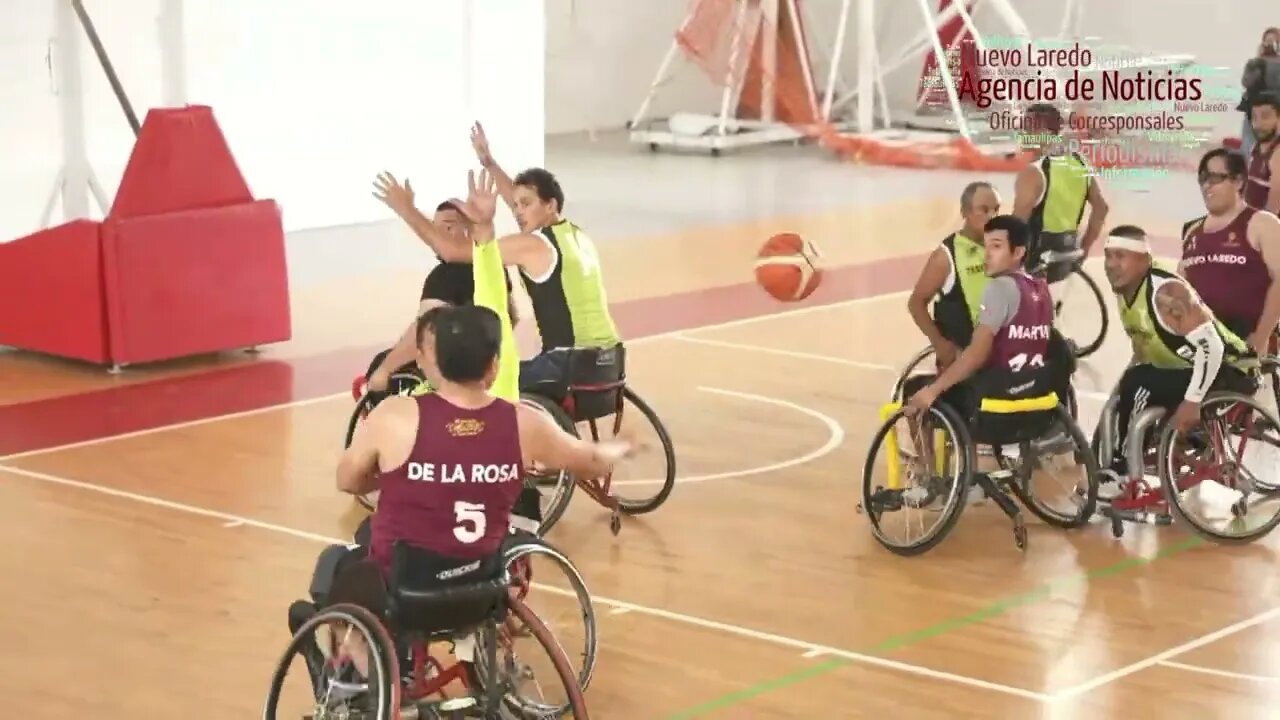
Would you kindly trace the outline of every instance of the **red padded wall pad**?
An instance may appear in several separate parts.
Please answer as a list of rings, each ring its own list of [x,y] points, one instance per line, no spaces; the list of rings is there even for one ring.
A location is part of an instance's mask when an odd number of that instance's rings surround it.
[[[109,219],[103,223],[102,239],[112,358],[119,363],[137,363],[283,341],[291,337],[291,325],[284,239],[280,209],[272,200],[241,205],[127,219]]]
[[[252,202],[252,195],[209,106],[188,106],[181,108],[161,108],[148,111],[121,181],[108,218],[123,219],[183,210],[218,207]]]
[[[0,245],[0,344],[103,364],[108,358],[104,291],[101,271],[102,260],[99,242],[99,223],[87,220],[77,220]]]

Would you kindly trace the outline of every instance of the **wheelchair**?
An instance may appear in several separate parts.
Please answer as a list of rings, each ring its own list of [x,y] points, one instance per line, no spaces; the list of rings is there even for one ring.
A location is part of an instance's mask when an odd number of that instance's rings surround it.
[[[566,353],[565,376],[552,381],[537,383],[521,383],[521,402],[545,411],[566,432],[579,436],[578,424],[586,424],[592,441],[601,440],[601,422],[612,415],[612,436],[617,436],[622,427],[624,416],[630,417],[627,406],[639,414],[656,433],[661,447],[664,471],[653,480],[627,481],[625,485],[657,486],[656,492],[635,498],[620,496],[612,476],[590,480],[569,478],[564,472],[551,479],[541,475],[541,484],[554,484],[556,489],[548,508],[544,509],[542,531],[548,530],[560,519],[567,508],[575,487],[579,487],[598,503],[610,511],[610,529],[615,536],[620,532],[622,514],[635,515],[653,512],[665,502],[675,487],[676,459],[670,435],[653,409],[626,383],[624,346],[620,344],[609,348],[565,348],[552,351]]]
[[[503,553],[501,571],[498,576],[417,590],[401,580],[410,550],[401,543],[394,548],[391,577],[387,584],[387,613],[381,617],[359,604],[343,603],[324,607],[297,630],[273,674],[263,717],[268,720],[278,717],[346,718],[362,720],[539,717],[589,717],[583,695],[593,673],[596,650],[593,619],[581,670],[575,672],[570,659],[543,620],[526,602],[530,585],[529,560],[547,555],[567,564],[562,554],[531,535],[515,533]],[[512,646],[522,638],[537,642],[565,696],[562,701],[525,697],[521,688],[531,680],[535,690],[545,690],[550,678],[534,679],[527,651],[519,658]],[[446,666],[430,653],[432,646],[451,641],[456,654],[470,656]],[[307,668],[307,685],[285,682],[294,659],[300,657]],[[342,647],[350,647],[351,634],[357,636],[369,653],[337,654],[339,632],[343,633]],[[323,657],[310,660],[304,653],[313,640]],[[457,682],[465,693],[449,698],[444,689]],[[581,604],[590,613],[589,599]]]
[[[1028,269],[1031,274],[1044,277],[1049,284],[1054,303],[1055,325],[1059,327],[1076,326],[1081,328],[1076,337],[1070,337],[1076,358],[1084,358],[1096,352],[1104,342],[1110,321],[1105,296],[1093,278],[1083,270],[1084,252],[1079,247],[1074,234],[1044,234],[1031,253],[1038,253],[1038,260]],[[1098,324],[1096,332],[1089,330],[1090,325],[1077,323],[1095,319]]]
[[[1274,477],[1280,470],[1280,421],[1257,398],[1259,380],[1268,376],[1273,384],[1280,372],[1280,359],[1267,355],[1249,377],[1254,393],[1212,389],[1200,404],[1200,424],[1184,435],[1167,423],[1164,409],[1150,406],[1131,417],[1125,453],[1130,474],[1117,497],[1100,501],[1099,513],[1110,520],[1113,537],[1123,537],[1125,522],[1166,526],[1175,522],[1184,523],[1200,536],[1218,544],[1247,544],[1262,538],[1280,524],[1280,486]],[[1109,463],[1116,445],[1116,409],[1119,399],[1119,384],[1108,397],[1092,440],[1098,464]],[[1274,515],[1267,517],[1258,509],[1269,507]]]
[[[1068,386],[1066,399],[1051,395],[1026,410],[1007,411],[999,401],[977,399],[975,416],[965,417],[942,397],[917,418],[907,417],[903,394],[909,372],[929,356],[920,352],[895,384],[891,401],[881,409],[882,425],[874,436],[863,468],[862,498],[857,510],[868,516],[875,539],[888,550],[903,556],[919,555],[935,547],[951,532],[968,503],[969,489],[976,485],[1012,520],[1015,546],[1025,552],[1028,536],[1022,513],[1010,494],[1045,524],[1065,530],[1083,527],[1095,512],[1098,489],[1098,466],[1090,445],[1075,420],[1074,391]],[[891,525],[910,511],[921,511],[920,538],[901,541],[891,536]],[[979,444],[987,446],[994,470],[979,470]],[[1037,479],[1059,480],[1057,492],[1036,490]],[[1053,473],[1061,468],[1074,477],[1066,486]],[[924,514],[937,517],[932,529],[924,530]],[[907,423],[906,443],[902,443],[899,423]]]

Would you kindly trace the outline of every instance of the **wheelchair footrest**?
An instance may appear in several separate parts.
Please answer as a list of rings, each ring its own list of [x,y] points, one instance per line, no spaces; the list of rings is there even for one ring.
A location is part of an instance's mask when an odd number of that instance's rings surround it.
[[[409,707],[402,708],[399,716],[400,720],[460,720],[464,718],[478,718],[483,717],[482,709],[476,698],[468,696],[437,701],[421,701]]]
[[[994,501],[997,505],[1013,522],[1013,528],[1015,544],[1019,550],[1025,550],[1027,545],[1027,532],[1020,508],[1014,500],[1007,494],[1002,486],[1013,478],[1013,473],[1007,469],[988,473],[975,473],[974,480],[983,490],[987,497]]]

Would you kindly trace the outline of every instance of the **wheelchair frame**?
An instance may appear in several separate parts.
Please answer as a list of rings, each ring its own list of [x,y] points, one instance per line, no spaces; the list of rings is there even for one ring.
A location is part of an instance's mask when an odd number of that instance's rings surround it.
[[[502,640],[515,634],[511,626],[512,616],[525,624],[551,658],[568,696],[569,704],[550,713],[556,718],[571,710],[576,718],[588,718],[584,696],[594,672],[596,649],[595,623],[589,600],[583,606],[588,617],[586,625],[586,653],[581,674],[575,673],[564,649],[544,622],[524,602],[532,585],[532,570],[526,558],[541,553],[552,554],[577,573],[564,555],[537,537],[521,538],[503,552],[504,567],[499,577],[506,588],[506,599],[492,616],[475,626],[428,631],[407,629],[393,635],[391,628],[397,621],[394,610],[389,618],[381,618],[362,607],[344,604],[324,608],[298,630],[274,674],[265,717],[271,720],[270,710],[300,639],[332,615],[354,619],[364,635],[379,644],[375,657],[379,677],[394,677],[389,697],[385,688],[378,688],[379,707],[392,707],[390,714],[376,714],[375,718],[405,717],[397,712],[406,700],[422,719],[450,701],[443,690],[457,681],[468,691],[483,690],[485,718],[500,718],[508,700],[499,693],[497,649]],[[485,666],[458,660],[446,665],[430,655],[430,648],[438,643],[455,641],[473,634],[480,640]],[[397,637],[408,647],[413,668],[406,679],[396,644]],[[388,596],[394,598],[397,592],[389,587]],[[538,717],[547,716],[540,709]]]
[[[649,405],[629,388],[624,378],[619,381],[590,385],[569,384],[564,401],[558,402],[547,395],[531,391],[521,392],[522,400],[534,403],[550,414],[559,426],[566,431],[578,437],[577,422],[585,422],[590,429],[592,442],[598,442],[601,438],[597,418],[577,420],[575,394],[593,392],[617,392],[612,433],[616,435],[621,430],[626,402],[633,404],[656,431],[662,445],[666,470],[662,487],[654,497],[639,504],[630,504],[614,495],[611,489],[612,473],[600,478],[587,479],[574,476],[569,488],[543,518],[542,532],[548,531],[566,511],[572,496],[572,487],[579,487],[601,506],[610,511],[610,531],[616,536],[621,530],[621,515],[635,515],[651,512],[663,504],[674,489],[676,468],[674,450],[669,434],[659,418]]]
[[[939,400],[927,412],[940,418],[956,444],[954,451],[960,459],[958,490],[953,490],[948,503],[941,511],[945,514],[934,533],[917,544],[905,547],[889,542],[880,534],[878,516],[870,516],[876,539],[890,551],[902,555],[917,555],[932,549],[951,532],[967,504],[967,491],[976,483],[1012,521],[1015,546],[1025,552],[1028,538],[1025,524],[1020,508],[1005,491],[1006,486],[1034,514],[1046,523],[1065,529],[1083,527],[1094,512],[1098,489],[1096,462],[1092,456],[1088,442],[1066,406],[1060,402],[1054,409],[1057,419],[1073,442],[1086,470],[1088,489],[1083,510],[1073,522],[1054,517],[1037,506],[1029,489],[1024,489],[1020,483],[1029,483],[1033,468],[1028,454],[1040,444],[1039,439],[991,445],[991,452],[999,461],[1000,469],[989,472],[976,470],[979,442],[973,437],[970,423],[944,401]],[[906,415],[906,409],[897,402],[886,405],[882,413],[884,421],[872,440],[872,451],[884,446],[891,455],[894,463],[898,463],[896,443],[892,439],[896,423]],[[881,493],[895,490],[877,486],[873,491],[871,485],[875,470],[877,452],[869,452],[864,465],[862,500],[857,509],[870,515],[868,507],[885,503],[879,499]],[[1017,445],[1023,454],[1020,473],[1015,473],[1002,453],[1004,447]]]
[[[1164,423],[1166,412],[1163,408],[1149,407],[1131,417],[1124,450],[1130,477],[1124,479],[1121,495],[1104,502],[1100,513],[1110,520],[1113,537],[1123,537],[1125,522],[1163,526],[1171,525],[1175,515],[1201,536],[1218,543],[1235,544],[1250,542],[1268,533],[1271,528],[1244,538],[1223,536],[1203,527],[1186,513],[1177,500],[1177,495],[1208,479],[1196,471],[1191,478],[1174,480],[1170,475],[1174,442],[1179,434],[1174,427]],[[1115,451],[1111,441],[1115,434],[1116,410],[1119,400],[1119,382],[1109,394],[1099,419],[1094,454],[1099,463],[1109,462]],[[1275,416],[1253,396],[1227,390],[1209,391],[1201,406],[1232,402],[1225,422],[1237,423],[1242,405],[1258,412],[1279,431],[1280,425]],[[1269,355],[1259,359],[1259,379],[1269,375],[1275,394],[1280,395],[1280,388],[1276,384],[1280,377],[1280,358]],[[1161,487],[1153,489],[1146,479],[1148,454],[1153,452]],[[1226,445],[1215,424],[1209,439],[1216,451]],[[1154,449],[1147,444],[1148,432],[1160,427]],[[1237,457],[1243,453],[1246,437],[1242,437],[1240,444],[1231,454]],[[1241,512],[1237,506],[1232,506],[1233,513]]]

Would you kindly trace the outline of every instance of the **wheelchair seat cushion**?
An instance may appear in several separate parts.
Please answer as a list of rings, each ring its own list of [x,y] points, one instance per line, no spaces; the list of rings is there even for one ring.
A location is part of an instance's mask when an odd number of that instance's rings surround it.
[[[389,584],[391,620],[399,630],[438,635],[465,630],[495,617],[506,608],[507,583],[504,571],[505,565],[500,553],[487,558],[468,562],[444,558],[398,541],[393,547],[392,562]]]
[[[522,384],[525,390],[536,393],[559,403],[569,400],[574,421],[583,421],[611,415],[617,411],[618,397],[625,379],[625,348],[621,343],[607,348],[558,348],[547,353],[563,354],[560,365],[564,371],[554,378],[541,378],[536,382]]]

